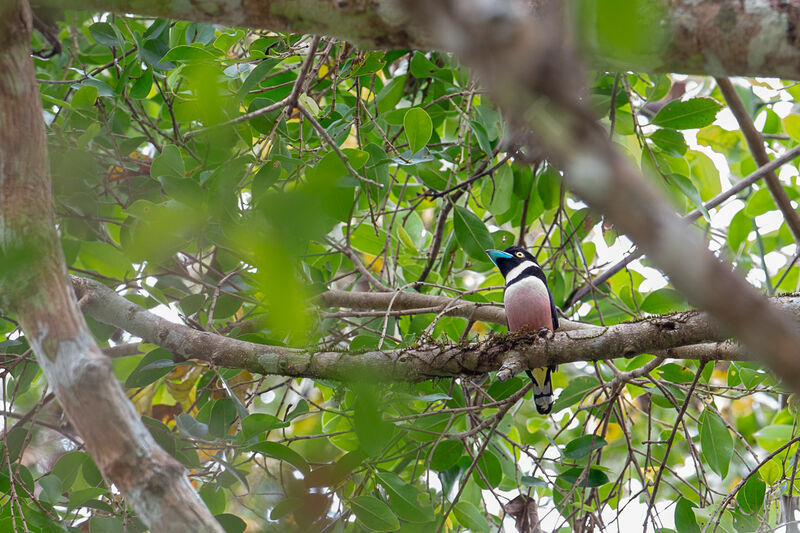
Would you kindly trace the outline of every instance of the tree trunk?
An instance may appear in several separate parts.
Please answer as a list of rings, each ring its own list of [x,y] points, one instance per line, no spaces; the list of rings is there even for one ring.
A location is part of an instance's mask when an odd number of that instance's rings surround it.
[[[23,330],[52,389],[108,483],[116,485],[143,521],[155,531],[195,531],[222,532],[220,527],[193,489],[181,465],[157,445],[114,377],[110,361],[102,354],[91,335],[76,302],[67,274],[54,219],[45,131],[31,54],[31,13],[26,0],[3,2],[0,11],[0,152],[0,306],[18,315]]]

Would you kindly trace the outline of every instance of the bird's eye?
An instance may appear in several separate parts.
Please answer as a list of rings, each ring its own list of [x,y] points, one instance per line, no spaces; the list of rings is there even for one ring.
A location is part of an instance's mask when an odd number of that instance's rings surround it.
[[[516,252],[515,256],[516,255],[519,258],[523,258],[524,256],[525,255],[521,252]]]

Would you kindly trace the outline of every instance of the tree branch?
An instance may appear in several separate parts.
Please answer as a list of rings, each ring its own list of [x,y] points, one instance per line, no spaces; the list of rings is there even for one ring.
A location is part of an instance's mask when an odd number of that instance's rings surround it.
[[[746,140],[753,158],[759,166],[764,166],[770,161],[764,146],[764,140],[761,134],[756,128],[752,119],[738,95],[731,81],[727,78],[716,77],[715,79],[731,111],[735,117]],[[776,205],[782,213],[787,224],[796,242],[800,244],[800,215],[793,207],[774,170],[765,174],[764,179]]]
[[[351,381],[359,378],[383,381],[401,380],[414,381],[437,377],[454,377],[464,374],[479,374],[506,368],[506,373],[553,364],[605,360],[621,357],[632,357],[642,353],[655,353],[660,356],[708,360],[748,360],[753,358],[733,343],[725,342],[725,334],[706,313],[691,311],[604,327],[592,327],[556,333],[551,340],[534,335],[496,336],[483,341],[457,345],[428,344],[405,349],[350,353],[342,351],[316,351],[256,344],[196,330],[184,325],[172,323],[135,304],[98,282],[84,278],[72,277],[73,284],[86,312],[99,321],[122,328],[145,341],[166,348],[180,359],[191,358],[226,367],[244,369],[254,373]],[[783,308],[800,318],[800,296],[786,296],[773,299]],[[510,354],[514,360],[504,365]]]
[[[800,8],[796,2],[761,2],[744,4],[730,0],[710,0],[702,2],[687,0],[650,0],[637,3],[637,14],[648,14],[647,20],[637,20],[639,33],[646,31],[647,50],[638,51],[619,46],[602,23],[603,19],[585,5],[573,15],[574,32],[580,37],[580,52],[596,67],[619,71],[675,72],[717,75],[764,76],[797,79],[796,65],[800,62],[800,48],[795,46]],[[33,5],[47,8],[110,11],[118,13],[170,18],[288,32],[332,35],[355,43],[362,48],[428,49],[442,46],[440,31],[427,32],[412,23],[402,0],[346,1],[308,0],[209,0],[202,2],[166,2],[154,0],[34,0]],[[556,2],[552,0],[530,2],[538,6],[537,14]],[[510,4],[498,1],[485,4],[502,12]]]

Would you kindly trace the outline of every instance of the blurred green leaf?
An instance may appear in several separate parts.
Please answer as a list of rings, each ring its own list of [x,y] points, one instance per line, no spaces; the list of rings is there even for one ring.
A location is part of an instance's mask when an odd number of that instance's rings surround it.
[[[373,496],[359,496],[350,500],[350,505],[354,513],[361,524],[368,529],[372,531],[394,531],[400,528],[400,524],[397,518],[390,508],[383,502],[374,497]]]

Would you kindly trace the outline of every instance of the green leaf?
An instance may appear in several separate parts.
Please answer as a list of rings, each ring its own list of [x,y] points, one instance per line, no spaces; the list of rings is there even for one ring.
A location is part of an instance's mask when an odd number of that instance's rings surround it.
[[[760,467],[758,471],[759,475],[764,482],[769,485],[774,485],[779,480],[780,480],[783,474],[783,467],[778,457],[774,457]]]
[[[376,96],[378,113],[382,115],[394,108],[401,99],[403,95],[406,80],[406,76],[402,75],[391,79]]]
[[[391,508],[397,515],[402,520],[413,523],[425,523],[433,521],[435,517],[433,507],[427,504],[420,504],[421,494],[419,490],[405,482],[400,477],[393,473],[378,471],[376,476],[388,495]]]
[[[119,533],[125,531],[125,525],[121,519],[114,517],[93,516],[89,520],[89,531],[92,533]]]
[[[641,310],[653,314],[662,314],[682,310],[687,307],[687,303],[681,293],[673,289],[663,288],[652,292],[647,295],[640,305]]]
[[[800,141],[800,115],[794,114],[790,114],[783,119],[784,128],[787,134],[795,141]]]
[[[562,179],[558,171],[548,164],[544,170],[537,175],[537,191],[545,209],[548,210],[555,208],[560,204]]]
[[[792,425],[786,424],[773,424],[762,428],[753,435],[760,446],[769,452],[774,451],[790,440],[795,436],[795,429]]]
[[[564,456],[570,459],[581,459],[589,455],[594,450],[600,449],[608,443],[602,438],[595,435],[584,435],[569,442],[564,449]]]
[[[383,420],[377,395],[373,389],[364,387],[359,390],[354,406],[353,425],[361,447],[370,457],[379,457],[385,447],[392,439],[394,433],[392,425]]]
[[[129,90],[129,96],[135,99],[143,99],[147,97],[152,89],[153,81],[153,72],[151,68],[143,71],[139,78]]]
[[[663,107],[652,120],[652,124],[673,129],[686,129],[701,128],[709,125],[714,122],[717,114],[722,107],[716,100],[706,97],[699,97],[684,101],[674,100]]]
[[[171,144],[163,147],[161,153],[155,156],[150,167],[150,173],[153,178],[157,178],[167,176],[184,179],[186,176],[185,166],[181,155],[180,150],[177,146]]]
[[[487,532],[491,529],[485,516],[471,503],[467,501],[459,501],[453,508],[453,512],[459,523],[469,530],[475,532]]]
[[[389,507],[382,501],[374,497],[365,495],[366,496],[359,496],[350,500],[350,506],[360,523],[371,531],[394,531],[400,528],[400,524],[398,519]]]
[[[209,429],[209,435],[213,437],[223,438],[228,436],[230,427],[237,418],[237,411],[233,401],[229,398],[221,398],[215,402],[212,407],[208,425]]]
[[[648,137],[660,148],[671,155],[678,157],[683,156],[686,152],[688,148],[685,139],[681,133],[673,129],[667,128],[659,128]]]
[[[162,62],[176,61],[177,62],[206,62],[213,61],[216,57],[215,55],[204,49],[196,46],[189,46],[181,45],[170,49],[161,59]]]
[[[677,531],[684,533],[700,533],[700,529],[697,523],[695,515],[693,510],[694,504],[685,498],[681,497],[677,502],[674,513],[674,520]]]
[[[515,377],[503,382],[499,381],[494,381],[487,391],[487,392],[495,401],[504,400],[519,390],[524,385],[524,381],[521,378]]]
[[[487,449],[481,455],[477,461],[476,467],[473,471],[472,476],[477,485],[483,489],[488,489],[497,487],[503,479],[503,472],[501,463],[497,456],[492,451]]]
[[[52,469],[51,473],[57,476],[61,481],[62,488],[66,491],[71,489],[82,467],[88,459],[87,453],[80,451],[71,451],[60,457]],[[12,454],[11,460],[16,460]]]
[[[79,255],[82,263],[88,268],[106,276],[122,279],[129,273],[133,271],[131,261],[119,250],[110,244],[97,241],[90,241],[81,243]]]
[[[153,38],[151,39],[146,39],[139,50],[139,56],[146,64],[157,70],[165,71],[175,69],[176,65],[170,62],[162,62],[161,59],[169,50],[168,46],[160,39]]]
[[[250,72],[243,83],[237,94],[237,99],[242,99],[263,80],[276,65],[280,63],[280,60],[276,58],[267,58],[262,61],[254,68]]]
[[[546,488],[550,485],[546,481],[534,476],[521,476],[520,483],[525,486]]]
[[[732,217],[728,230],[728,245],[734,252],[738,253],[742,244],[747,242],[748,235],[753,231],[753,220],[745,214],[744,211],[739,211]]]
[[[72,106],[76,108],[92,108],[97,100],[98,94],[98,88],[91,85],[84,85],[77,90],[73,95],[71,101]]]
[[[410,71],[413,76],[421,79],[429,77],[439,71],[439,67],[435,66],[422,52],[416,51],[410,63]]]
[[[305,473],[309,473],[310,471],[308,464],[304,458],[299,453],[284,445],[276,442],[266,441],[259,442],[248,447],[248,451],[257,452],[290,464],[299,470]]]
[[[438,443],[431,459],[430,464],[430,469],[441,472],[448,470],[455,465],[462,456],[464,452],[463,444],[458,440],[445,440]]]
[[[493,179],[485,178],[481,188],[481,200],[483,205],[488,207],[489,211],[496,216],[506,212],[512,206],[514,177],[512,172],[511,165],[502,165],[494,174]]]
[[[246,440],[258,434],[276,429],[288,427],[291,425],[290,422],[283,421],[273,415],[264,413],[253,413],[246,417],[242,422],[242,428],[240,435]]]
[[[703,205],[701,194],[693,182],[685,176],[678,174],[669,174],[668,177],[669,181],[675,185],[690,201],[696,208],[700,208],[707,220],[709,218],[707,211]]]
[[[63,500],[62,492],[64,492],[60,479],[54,475],[47,475],[38,479],[37,483],[41,486],[42,490],[40,494],[40,498],[48,503],[55,504]]]
[[[108,46],[120,46],[120,42],[116,33],[112,25],[106,22],[98,22],[91,25],[88,30],[91,37],[100,44]]]
[[[247,523],[242,518],[230,513],[222,513],[214,517],[220,524],[226,533],[244,533],[247,528]]]
[[[722,420],[711,410],[705,409],[700,419],[700,435],[702,452],[712,470],[723,478],[727,476],[733,452],[733,440],[728,429]]]
[[[404,116],[403,123],[412,154],[416,153],[426,146],[432,135],[433,128],[431,119],[427,112],[423,109],[418,107],[408,109]]]
[[[567,386],[561,392],[553,407],[553,413],[556,413],[562,409],[569,407],[580,401],[586,393],[596,387],[599,383],[595,377],[587,376],[582,376],[575,379],[570,380]]]
[[[309,409],[308,404],[304,399],[300,399],[295,407],[286,417],[286,421],[291,421],[298,417],[303,415],[309,413]]]
[[[154,382],[169,373],[176,366],[173,361],[171,352],[161,348],[156,348],[145,355],[130,375],[125,382],[125,388],[131,388],[144,387]]]
[[[657,371],[660,375],[661,379],[674,383],[691,383],[694,379],[694,373],[682,365],[675,363],[668,363],[660,366]]]
[[[582,480],[581,485],[583,487],[592,488],[599,487],[611,481],[605,472],[596,467],[590,467],[588,473],[586,473]],[[580,477],[583,476],[586,469],[585,467],[573,467],[560,474],[559,479],[563,480],[570,485],[575,485]]]
[[[742,487],[737,494],[736,498],[739,505],[744,513],[751,514],[761,511],[765,498],[766,484],[755,476],[751,476]]]
[[[208,433],[208,425],[198,421],[188,413],[182,413],[176,420],[176,425],[179,430],[186,435],[192,438],[199,439],[205,438]]]
[[[277,503],[270,513],[270,520],[278,520],[285,516],[293,513],[303,508],[304,502],[302,498],[296,497],[288,497]]]
[[[484,250],[493,248],[493,242],[487,228],[477,216],[467,209],[461,206],[456,206],[454,213],[454,228],[457,240],[462,249],[472,258],[481,262],[489,261]]]

